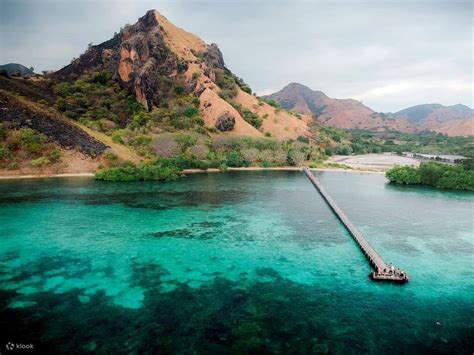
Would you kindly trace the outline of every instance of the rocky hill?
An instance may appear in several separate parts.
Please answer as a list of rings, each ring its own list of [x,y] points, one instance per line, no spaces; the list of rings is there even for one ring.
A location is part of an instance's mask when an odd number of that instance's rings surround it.
[[[303,85],[296,83],[291,83],[278,92],[264,97],[268,100],[274,100],[286,109],[306,114],[312,114],[321,123],[340,128],[350,129],[393,130],[404,132],[413,132],[429,130],[451,135],[474,135],[474,119],[473,110],[464,105],[445,106],[438,104],[419,105],[405,109],[395,113],[378,113],[358,101],[351,99],[334,99],[330,98],[320,91],[315,91]]]
[[[420,130],[431,130],[453,136],[466,135],[474,135],[474,110],[473,110],[467,106],[461,104],[450,106],[445,106],[438,104],[426,104],[422,105],[418,105],[399,111],[394,114],[397,118],[405,119]]]
[[[106,42],[91,46],[81,55],[59,71],[40,76],[26,77],[0,76],[0,131],[6,139],[0,143],[0,174],[31,173],[39,165],[42,172],[91,172],[101,167],[124,168],[136,165],[139,170],[144,164],[147,178],[163,177],[162,171],[190,168],[219,168],[255,165],[268,166],[297,165],[308,159],[320,159],[325,150],[315,142],[311,116],[292,113],[272,106],[255,96],[246,83],[225,66],[222,54],[216,44],[207,44],[198,37],[175,26],[155,10],[150,10],[133,25],[127,25]],[[22,136],[37,140],[33,150],[23,146]],[[78,164],[78,157],[88,164]],[[48,155],[54,151],[55,159]]]
[[[111,73],[112,79],[135,96],[137,101],[147,110],[151,111],[176,94],[177,91],[192,94],[199,100],[199,110],[206,127],[228,134],[262,137],[266,134],[279,139],[296,138],[302,135],[309,135],[306,121],[278,110],[255,98],[246,84],[234,75],[225,65],[222,54],[216,44],[207,44],[195,35],[175,26],[156,10],[150,10],[134,24],[125,27],[110,40],[96,46],[92,46],[82,55],[67,66],[52,75],[53,79],[59,81],[73,81],[92,71],[103,70]],[[224,126],[223,121],[231,123]]]
[[[34,75],[35,73],[29,68],[28,68],[21,64],[17,63],[7,63],[9,64],[0,65],[0,71],[5,71],[8,75],[27,76]]]
[[[406,132],[413,132],[413,127],[405,119],[395,119],[392,115],[377,113],[357,100],[349,99],[336,99],[330,98],[321,91],[315,91],[299,83],[290,83],[281,90],[273,94],[262,97],[267,100],[274,100],[284,108],[288,110],[293,110],[299,113],[313,115],[320,123],[339,128],[350,129],[391,129]]]

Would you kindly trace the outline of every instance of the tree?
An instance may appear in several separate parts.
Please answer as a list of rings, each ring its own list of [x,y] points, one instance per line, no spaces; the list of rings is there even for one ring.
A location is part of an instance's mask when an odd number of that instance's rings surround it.
[[[392,182],[399,184],[421,184],[421,177],[419,171],[415,168],[407,166],[395,166],[390,170],[386,173],[386,177]]]

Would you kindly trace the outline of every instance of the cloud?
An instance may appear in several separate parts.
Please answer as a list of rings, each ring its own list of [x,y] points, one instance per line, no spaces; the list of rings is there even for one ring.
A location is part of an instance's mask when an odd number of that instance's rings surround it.
[[[277,91],[290,82],[298,82],[337,98],[355,97],[378,111],[395,111],[418,103],[437,102],[444,104],[464,103],[472,106],[472,74],[473,32],[472,3],[467,1],[370,1],[366,2],[354,1],[335,2],[279,1],[114,1],[8,0],[2,0],[0,15],[0,62],[19,62],[37,69],[58,69],[83,52],[89,42],[99,43],[108,39],[126,23],[133,23],[149,9],[156,8],[175,24],[198,35],[208,42],[216,42],[220,47],[229,68],[247,81],[254,90],[260,94]]]

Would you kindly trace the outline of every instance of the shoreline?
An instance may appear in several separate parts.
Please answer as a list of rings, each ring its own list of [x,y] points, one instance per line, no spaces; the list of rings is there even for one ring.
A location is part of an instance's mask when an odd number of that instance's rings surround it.
[[[297,167],[288,166],[284,167],[272,167],[268,168],[260,167],[247,167],[227,168],[227,171],[302,171],[302,167]],[[320,171],[337,172],[356,173],[360,173],[381,174],[385,175],[385,171],[363,170],[352,169],[332,168],[308,168],[312,171]],[[218,173],[223,171],[214,168],[212,169],[203,170],[197,169],[186,169],[181,172],[184,174],[188,174],[211,173]]]
[[[15,175],[0,175],[0,180],[19,179],[31,179],[52,178],[73,177],[94,177],[94,173],[63,173],[61,174],[27,174],[23,175],[19,174]]]
[[[52,174],[27,174],[23,175],[19,174],[5,175],[0,175],[0,180],[8,180],[31,179],[54,178],[81,177],[94,177],[94,173],[90,172],[88,173],[74,173]],[[303,168],[287,166],[285,167],[272,167],[268,168],[260,167],[246,167],[228,168],[227,171],[302,171]],[[327,168],[310,168],[310,170],[315,171],[341,172],[352,173],[386,174],[382,171],[364,170],[349,169]],[[186,169],[181,172],[186,175],[208,173],[220,173],[224,171],[217,169],[209,169],[205,170],[195,169]]]

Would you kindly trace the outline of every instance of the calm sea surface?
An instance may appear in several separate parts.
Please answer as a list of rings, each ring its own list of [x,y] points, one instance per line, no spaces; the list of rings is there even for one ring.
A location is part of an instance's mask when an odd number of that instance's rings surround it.
[[[473,354],[474,346],[474,194],[439,191],[433,189],[391,186],[382,175],[333,172],[317,173],[327,190],[385,259],[407,271],[412,280],[403,286],[371,282],[368,277],[371,270],[365,257],[302,172],[235,172],[224,174],[198,174],[173,182],[106,183],[84,178],[0,181],[0,340],[28,344],[50,352],[74,352],[249,353],[401,353],[428,352]]]

